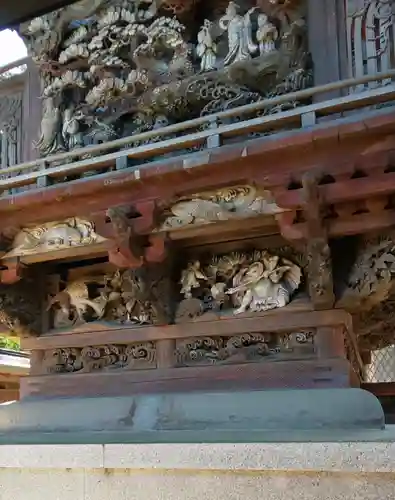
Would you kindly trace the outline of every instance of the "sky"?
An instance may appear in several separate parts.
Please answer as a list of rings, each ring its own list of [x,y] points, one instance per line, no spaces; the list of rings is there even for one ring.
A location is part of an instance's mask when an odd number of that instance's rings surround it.
[[[27,55],[26,47],[16,32],[7,29],[7,30],[0,31],[0,67],[6,65],[24,57]]]

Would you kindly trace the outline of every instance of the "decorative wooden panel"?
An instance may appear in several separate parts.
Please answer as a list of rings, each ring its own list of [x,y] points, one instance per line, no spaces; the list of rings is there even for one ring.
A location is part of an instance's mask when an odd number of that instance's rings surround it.
[[[355,77],[382,72],[395,67],[394,13],[392,0],[346,0],[347,26],[347,40],[350,76]],[[376,81],[367,85],[371,88],[379,85]],[[362,85],[356,88],[356,91],[360,91],[365,87]],[[390,82],[387,80],[383,80],[383,85]]]
[[[22,124],[22,92],[13,92],[8,94],[0,96],[0,148],[1,168],[4,168],[21,163]]]

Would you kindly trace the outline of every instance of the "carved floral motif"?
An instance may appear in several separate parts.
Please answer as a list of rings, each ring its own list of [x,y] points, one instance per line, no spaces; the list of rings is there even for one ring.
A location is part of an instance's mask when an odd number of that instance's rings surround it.
[[[260,190],[253,186],[244,185],[226,188],[216,191],[199,193],[186,198],[182,198],[170,207],[171,214],[165,220],[159,229],[163,231],[183,228],[190,225],[200,225],[215,222],[249,217],[266,214],[271,215],[283,212],[284,210],[277,206],[270,191],[264,190]]]
[[[248,253],[233,253],[219,257],[214,256],[209,264],[203,264],[197,260],[190,262],[181,274],[181,294],[185,297],[178,307],[176,314],[176,320],[180,322],[192,319],[209,309],[218,310],[232,308],[235,315],[248,311],[255,312],[264,311],[285,306],[289,303],[294,293],[300,286],[302,279],[302,271],[300,267],[285,257],[270,254],[267,250]]]
[[[236,363],[257,362],[285,359],[294,359],[314,356],[314,331],[307,331],[280,335],[272,333],[249,333],[228,337],[204,337],[181,340],[177,342],[176,359],[179,366],[187,366]]]
[[[156,368],[156,350],[155,345],[151,342],[146,342],[142,343],[133,343],[121,345],[109,345],[93,346],[81,348],[64,348],[46,351],[44,355],[43,364],[43,372],[48,374],[63,373],[84,373],[96,371],[113,370],[130,370],[149,369]]]
[[[105,240],[96,233],[92,222],[78,218],[74,218],[59,222],[53,222],[30,228],[25,228],[17,234],[13,242],[13,248],[5,257],[11,257],[35,254],[45,252],[73,247],[89,245],[103,241]]]

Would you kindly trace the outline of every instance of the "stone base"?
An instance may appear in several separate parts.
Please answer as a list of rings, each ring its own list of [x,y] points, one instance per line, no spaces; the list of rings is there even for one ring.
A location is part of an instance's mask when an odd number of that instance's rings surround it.
[[[41,500],[46,497],[55,500],[207,500],[260,500],[264,497],[268,500],[393,500],[395,489],[395,445],[393,441],[386,443],[379,442],[365,443],[343,443],[199,444],[60,445],[44,446],[0,446],[0,498],[6,500]],[[395,430],[387,429],[387,435],[395,439]]]
[[[241,392],[144,395],[113,398],[83,398],[23,401],[0,406],[0,444],[80,443],[209,442],[246,442],[324,440],[347,433],[348,439],[353,432],[360,437],[361,431],[376,433],[384,428],[384,413],[378,400],[368,392],[358,389],[327,389],[317,390],[245,391]]]

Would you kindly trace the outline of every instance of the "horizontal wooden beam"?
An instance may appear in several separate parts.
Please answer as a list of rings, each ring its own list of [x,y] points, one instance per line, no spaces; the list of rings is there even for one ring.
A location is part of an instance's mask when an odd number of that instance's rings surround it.
[[[351,328],[351,316],[343,310],[314,311],[302,310],[291,312],[284,309],[262,313],[247,313],[236,316],[229,316],[210,314],[203,315],[193,322],[164,326],[130,327],[117,327],[111,328],[106,324],[95,323],[87,324],[73,332],[25,338],[21,340],[22,348],[28,350],[41,350],[68,347],[81,347],[108,344],[126,344],[136,342],[153,341],[165,339],[184,339],[189,337],[226,336],[236,335],[247,332],[253,333],[268,332],[290,332],[302,329],[330,326],[343,325],[347,328]]]
[[[292,388],[315,388],[350,387],[349,365],[346,360],[338,358],[327,360],[303,360],[294,362],[286,361],[238,364],[181,368],[155,369],[139,371],[100,372],[85,374],[78,373],[27,377],[21,381],[21,398],[32,397],[64,397],[117,396],[144,393],[181,392],[199,390],[218,390]]]
[[[336,182],[332,184],[320,185],[318,188],[322,202],[326,204],[335,204],[346,201],[349,202],[369,198],[388,195],[395,192],[395,172],[389,172],[384,174],[369,176]],[[288,209],[303,209],[306,203],[304,197],[302,187],[301,189],[279,192],[276,196],[276,202],[280,207]]]

